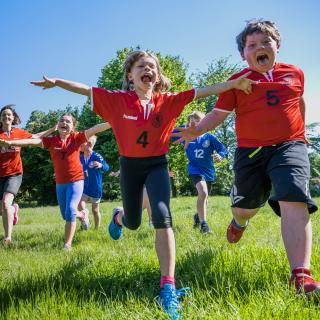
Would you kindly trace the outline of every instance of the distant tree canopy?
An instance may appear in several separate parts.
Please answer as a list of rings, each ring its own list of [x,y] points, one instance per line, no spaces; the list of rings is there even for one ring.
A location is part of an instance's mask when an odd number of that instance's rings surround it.
[[[23,148],[22,155],[24,167],[24,178],[19,196],[26,201],[35,201],[40,204],[49,204],[56,203],[55,188],[52,165],[48,151],[37,148]],[[230,64],[227,58],[222,58],[211,62],[205,72],[200,71],[188,77],[188,65],[178,56],[168,55],[164,56],[157,52],[156,53],[164,73],[172,81],[172,87],[170,91],[179,91],[188,89],[192,87],[199,87],[225,81],[242,67],[238,64]],[[35,110],[31,114],[24,129],[34,133],[40,132],[54,126],[62,114],[70,111],[78,120],[78,130],[83,130],[89,128],[103,120],[91,111],[89,98],[81,109],[70,106],[57,108],[57,110],[51,110],[47,113]],[[234,128],[234,116],[230,115],[225,122],[216,129],[214,133],[226,147],[229,155],[227,159],[216,165],[217,176],[213,188],[213,194],[228,194],[233,180],[232,166],[234,151],[236,147],[236,140]],[[188,178],[187,169],[187,158],[182,144],[172,144],[168,156],[169,168],[174,174],[174,193],[185,195],[195,194],[195,188]],[[138,48],[125,48],[117,51],[115,58],[110,60],[102,69],[101,75],[97,82],[97,86],[113,90],[122,89],[123,65],[127,53]],[[111,172],[119,169],[118,156],[118,149],[112,129],[99,134],[95,148],[106,160],[110,166]],[[319,124],[308,125],[309,138],[312,143],[310,157],[312,165],[312,176],[311,189],[313,193],[320,195],[319,185],[320,159],[319,155],[320,143],[319,135],[315,134]],[[211,111],[217,99],[216,95],[208,98],[195,101],[186,106],[177,122],[177,126],[186,123],[187,116],[196,109],[205,113]],[[119,198],[120,194],[118,178],[105,176],[103,186],[103,196],[107,199]]]

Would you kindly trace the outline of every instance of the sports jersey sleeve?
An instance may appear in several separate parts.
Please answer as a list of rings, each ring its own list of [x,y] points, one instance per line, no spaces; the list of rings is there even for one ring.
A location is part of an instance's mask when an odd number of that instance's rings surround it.
[[[224,145],[213,135],[210,136],[213,147],[214,150],[223,158],[225,158],[227,155],[227,151]]]
[[[304,93],[304,74],[302,70],[298,68],[297,67],[298,71],[297,69],[299,75],[301,84],[301,88],[302,92],[301,93],[301,97]]]
[[[189,90],[183,91],[176,93],[165,93],[164,95],[165,103],[169,105],[171,111],[172,117],[176,118],[180,115],[186,105],[193,101],[196,95],[196,88],[195,90],[194,88]]]
[[[51,143],[53,139],[53,137],[43,137],[42,140],[43,147],[46,149],[50,149]]]
[[[27,139],[32,138],[33,134],[32,136],[32,133],[29,133],[29,132],[22,129],[19,129],[19,134],[18,132],[19,136],[19,139]]]
[[[220,94],[216,104],[213,109],[220,111],[228,113],[230,113],[235,109],[236,105],[236,89],[232,89]],[[242,75],[248,71],[248,69],[243,69],[242,71],[231,76],[228,80],[232,80],[237,78]]]
[[[116,91],[108,90],[101,88],[92,87],[91,92],[91,97],[92,111],[99,115],[102,118],[106,121],[111,121],[109,120],[111,114],[115,107],[116,109],[120,99],[123,99],[123,92],[121,91]]]
[[[109,166],[104,159],[99,153],[95,153],[95,160],[103,165],[102,166],[100,169],[105,172],[107,172],[109,170]]]
[[[102,166],[101,170],[105,172],[107,172],[109,170],[109,166],[103,158]]]
[[[82,132],[76,132],[75,135],[75,139],[77,146],[79,146],[84,143],[87,142],[87,138],[85,134],[85,131],[80,131]]]

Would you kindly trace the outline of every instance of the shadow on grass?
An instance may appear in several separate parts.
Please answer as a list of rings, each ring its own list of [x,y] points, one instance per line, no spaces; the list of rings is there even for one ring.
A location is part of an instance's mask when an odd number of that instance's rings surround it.
[[[61,269],[45,277],[41,275],[33,275],[14,280],[8,288],[0,288],[0,304],[1,312],[5,314],[11,306],[18,305],[17,301],[26,301],[34,303],[36,298],[47,292],[58,295],[62,292],[76,292],[79,304],[93,299],[98,305],[104,305],[113,300],[126,304],[130,297],[153,302],[155,297],[158,293],[159,273],[156,268],[151,269],[149,265],[141,266],[137,265],[133,267],[129,263],[130,271],[120,265],[113,271],[111,267],[105,276],[98,276],[91,272],[91,267],[94,257],[88,252],[80,252],[67,258],[67,261]],[[177,287],[188,286],[207,291],[213,295],[226,300],[230,292],[243,302],[247,300],[253,291],[271,291],[269,284],[279,283],[279,277],[273,278],[272,267],[267,271],[262,268],[270,262],[261,260],[261,270],[252,268],[252,272],[245,272],[243,257],[240,252],[236,253],[225,250],[221,247],[216,249],[206,249],[199,252],[189,252],[178,260],[176,273]],[[249,261],[249,265],[253,262]]]
[[[158,293],[159,275],[158,270],[149,270],[137,267],[129,274],[125,272],[118,273],[116,272],[103,276],[91,275],[89,268],[93,260],[92,255],[86,254],[82,252],[69,258],[62,268],[56,272],[46,276],[40,274],[36,274],[15,279],[6,287],[0,289],[0,313],[5,315],[9,308],[13,306],[18,305],[18,301],[34,302],[36,298],[47,293],[55,294],[59,295],[60,292],[76,292],[79,303],[94,299],[97,303],[102,305],[108,303],[108,299],[113,299],[124,303],[128,300],[128,296],[133,296],[139,299],[145,299],[151,302]],[[84,277],[82,272],[83,268],[89,270]]]

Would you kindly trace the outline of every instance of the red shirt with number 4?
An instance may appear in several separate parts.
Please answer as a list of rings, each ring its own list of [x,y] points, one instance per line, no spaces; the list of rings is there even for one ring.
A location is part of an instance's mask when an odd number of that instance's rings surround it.
[[[184,91],[177,93],[162,93],[154,94],[151,103],[143,107],[135,91],[113,91],[100,88],[92,88],[92,97],[93,111],[110,123],[115,135],[118,145],[120,155],[130,157],[146,157],[163,155],[168,152],[169,148],[168,146],[170,138],[176,119],[180,114],[185,106],[193,100],[195,96],[195,89]]]
[[[44,148],[48,149],[53,163],[55,178],[57,184],[63,184],[85,179],[84,178],[83,169],[82,165],[80,161],[80,145],[87,141],[84,130],[83,132],[75,132],[71,133],[65,141],[61,140],[60,136],[44,137],[42,141]]]
[[[20,147],[9,146],[11,147],[0,147],[0,177],[4,177],[11,176],[19,174],[22,174],[23,170],[21,157],[20,153],[22,148]],[[19,128],[12,128],[9,134],[0,129],[0,139],[7,140],[27,139],[32,137],[32,134],[26,131]]]
[[[305,134],[304,123],[300,109],[300,100],[304,91],[304,76],[302,71],[298,68],[292,65],[281,63],[276,63],[274,69],[264,74],[246,68],[229,79],[233,79],[250,71],[253,72],[247,77],[259,83],[253,86],[253,92],[247,95],[242,91],[234,89],[221,94],[215,106],[216,110],[227,112],[235,111],[236,117],[236,133],[239,147],[251,147],[266,146],[281,143],[290,140],[300,140],[305,141]]]

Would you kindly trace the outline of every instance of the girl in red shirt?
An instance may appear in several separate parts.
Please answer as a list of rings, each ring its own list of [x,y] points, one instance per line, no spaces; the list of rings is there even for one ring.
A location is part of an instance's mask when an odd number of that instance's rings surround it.
[[[143,187],[145,183],[149,197],[152,211],[152,220],[156,233],[156,249],[159,261],[161,274],[159,302],[167,313],[174,318],[179,317],[179,299],[181,291],[175,289],[174,271],[175,267],[175,242],[172,227],[172,221],[169,203],[170,197],[169,177],[166,156],[171,132],[175,122],[181,113],[184,107],[194,99],[202,98],[234,88],[250,93],[252,81],[246,79],[247,74],[237,79],[223,83],[219,83],[212,86],[175,93],[162,92],[170,88],[170,80],[163,75],[157,56],[141,50],[129,53],[124,63],[124,72],[123,91],[113,91],[100,88],[92,88],[83,84],[60,79],[52,79],[45,77],[43,81],[32,82],[32,84],[48,89],[56,86],[90,97],[93,105],[93,111],[109,122],[113,129],[120,153],[120,184],[124,208],[115,208],[112,220],[109,226],[109,234],[115,241],[122,236],[122,224],[130,229],[137,229],[141,223],[143,191]]]
[[[110,128],[110,124],[106,123],[98,124],[91,128],[81,132],[76,132],[76,119],[69,113],[62,115],[57,125],[59,135],[50,137],[26,139],[10,141],[0,140],[0,146],[12,147],[13,146],[36,146],[45,148],[49,150],[53,164],[56,182],[56,189],[58,201],[63,219],[66,221],[65,226],[65,238],[64,249],[71,250],[72,242],[76,228],[76,217],[81,219],[83,229],[88,229],[89,225],[88,212],[87,210],[80,211],[76,210],[79,203],[83,192],[83,182],[84,178],[82,166],[80,162],[80,146],[89,139],[92,135]]]
[[[12,239],[12,227],[18,223],[18,212],[19,208],[18,204],[13,202],[14,199],[17,194],[22,182],[23,169],[19,147],[7,146],[2,146],[0,150],[0,196],[2,219],[4,230],[4,234],[3,243],[7,245],[11,243]],[[0,111],[0,139],[8,141],[16,139],[33,138],[31,137],[38,138],[49,134],[54,131],[51,129],[34,135],[22,129],[13,127],[21,123],[20,117],[16,112],[13,104],[2,107]]]

